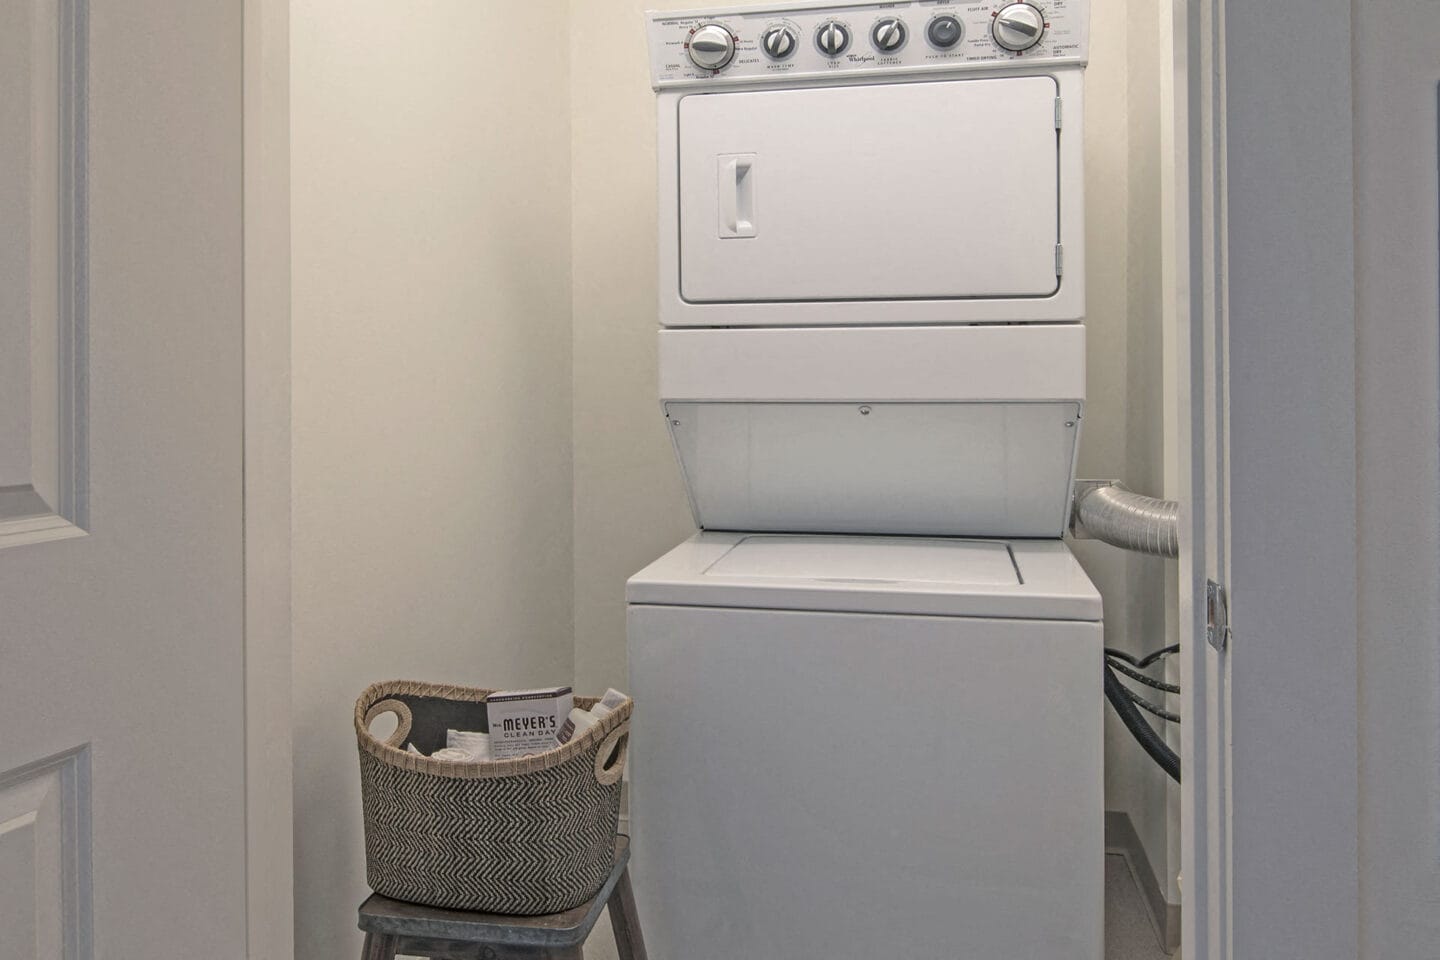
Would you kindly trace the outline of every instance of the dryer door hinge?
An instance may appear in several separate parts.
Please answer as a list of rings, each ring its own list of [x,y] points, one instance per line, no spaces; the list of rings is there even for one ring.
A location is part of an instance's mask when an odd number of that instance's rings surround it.
[[[1227,649],[1231,634],[1231,630],[1228,620],[1228,597],[1225,588],[1213,580],[1207,580],[1206,597],[1206,640],[1218,652],[1223,652]]]
[[[1055,273],[1057,278],[1063,277],[1063,245],[1058,243],[1055,246]]]
[[[1062,106],[1063,102],[1061,98],[1057,97],[1054,101],[1054,125],[1056,130],[1062,129],[1063,115]]]

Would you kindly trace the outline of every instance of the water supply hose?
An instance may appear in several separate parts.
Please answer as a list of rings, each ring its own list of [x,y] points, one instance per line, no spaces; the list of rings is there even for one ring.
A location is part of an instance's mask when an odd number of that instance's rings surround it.
[[[1170,778],[1179,783],[1181,779],[1180,758],[1143,717],[1128,696],[1125,689],[1107,661],[1104,666],[1104,692],[1120,719],[1149,756],[1159,765]]]
[[[1094,486],[1084,490],[1076,497],[1075,511],[1081,525],[1091,537],[1121,548],[1164,557],[1177,558],[1179,549],[1179,534],[1178,505],[1176,501],[1159,499],[1135,493],[1119,483]]]

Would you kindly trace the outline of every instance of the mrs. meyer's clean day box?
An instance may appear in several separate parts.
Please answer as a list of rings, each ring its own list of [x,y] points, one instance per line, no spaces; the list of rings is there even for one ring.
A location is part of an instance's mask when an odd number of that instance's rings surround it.
[[[494,692],[485,699],[492,755],[497,761],[545,751],[555,746],[557,733],[573,707],[572,687],[567,686],[538,689]]]

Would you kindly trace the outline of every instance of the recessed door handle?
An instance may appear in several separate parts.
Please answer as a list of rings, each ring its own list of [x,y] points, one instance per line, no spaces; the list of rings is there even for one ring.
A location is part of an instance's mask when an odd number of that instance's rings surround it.
[[[721,238],[744,238],[757,236],[756,213],[756,164],[757,154],[725,154],[718,157],[717,191],[718,209],[718,233]]]

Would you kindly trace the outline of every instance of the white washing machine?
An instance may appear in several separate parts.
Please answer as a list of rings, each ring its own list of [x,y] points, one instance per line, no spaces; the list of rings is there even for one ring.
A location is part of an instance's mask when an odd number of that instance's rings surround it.
[[[629,580],[630,685],[635,701],[630,804],[637,897],[653,956],[689,960],[760,956],[780,960],[1021,960],[1100,960],[1103,934],[1102,632],[1100,596],[1060,541],[796,536],[704,532],[685,542]]]
[[[1101,599],[1064,544],[1085,395],[1081,109],[1089,11],[1083,2],[798,2],[777,6],[649,14],[652,78],[658,95],[660,402],[700,532],[629,581],[629,680],[635,701],[631,806],[636,893],[654,955],[677,960],[759,955],[784,960],[971,960],[1100,960],[1103,901]]]

